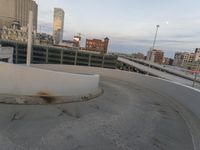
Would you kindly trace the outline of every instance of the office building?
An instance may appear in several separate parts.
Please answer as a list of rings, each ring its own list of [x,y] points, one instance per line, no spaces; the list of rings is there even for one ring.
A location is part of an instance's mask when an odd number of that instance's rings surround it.
[[[108,46],[109,42],[109,38],[106,37],[104,40],[96,39],[86,39],[86,45],[85,49],[89,51],[93,51],[102,53],[103,54],[107,53]]]
[[[54,13],[53,28],[53,34],[54,44],[56,45],[62,42],[63,38],[64,26],[64,18],[65,14],[63,9],[59,8],[54,8]]]
[[[37,28],[37,24],[38,10],[38,6],[35,1],[31,0],[0,0],[0,29],[2,29],[4,25],[5,26],[10,27],[10,26],[13,22],[14,21],[19,21],[21,26],[27,26],[29,18],[29,12],[30,10],[33,11],[33,28],[36,32]]]
[[[155,63],[162,64],[164,59],[164,52],[160,50],[153,49],[153,50],[148,51],[147,57],[147,61],[148,60]]]

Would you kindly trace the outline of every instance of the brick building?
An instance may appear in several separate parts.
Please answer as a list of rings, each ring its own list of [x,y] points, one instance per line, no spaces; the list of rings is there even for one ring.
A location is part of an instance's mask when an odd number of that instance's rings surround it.
[[[152,50],[148,51],[147,57],[147,61],[148,60],[155,63],[162,64],[164,59],[164,52],[163,51],[154,49],[155,50]]]
[[[96,39],[91,39],[93,40],[89,39],[86,39],[86,45],[85,49],[89,51],[93,51],[102,53],[103,54],[107,53],[108,46],[109,40],[110,39],[106,37],[104,40]]]

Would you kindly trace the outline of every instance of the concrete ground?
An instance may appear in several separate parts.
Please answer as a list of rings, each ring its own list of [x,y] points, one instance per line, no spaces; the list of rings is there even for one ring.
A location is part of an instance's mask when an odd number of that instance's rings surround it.
[[[123,81],[102,77],[100,84],[104,91],[104,93],[99,97],[87,102],[81,102],[68,104],[50,105],[12,105],[0,104],[0,150],[193,150],[193,142],[187,125],[177,107],[171,103],[169,99],[155,92],[140,86]]]

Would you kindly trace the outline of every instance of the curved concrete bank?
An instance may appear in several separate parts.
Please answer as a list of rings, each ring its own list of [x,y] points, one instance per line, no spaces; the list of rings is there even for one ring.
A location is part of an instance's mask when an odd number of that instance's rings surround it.
[[[143,75],[129,72],[126,72],[118,70],[114,70],[99,68],[72,66],[49,65],[37,65],[37,67],[44,68],[52,70],[66,71],[76,73],[89,73],[98,74],[102,76],[108,77],[113,79],[117,79],[122,81],[126,81],[135,85],[138,85],[143,87],[149,90],[151,90],[157,93],[157,95],[161,95],[165,97],[170,100],[171,100],[172,104],[179,104],[185,108],[186,108],[188,112],[192,114],[189,117],[188,113],[184,114],[183,115],[183,119],[184,118],[189,128],[192,135],[194,144],[195,150],[200,149],[200,90],[194,89],[190,87],[184,86],[184,85],[153,77]],[[192,115],[197,116],[195,117],[192,120],[191,117]],[[184,113],[185,109],[181,111]]]
[[[104,76],[134,83],[142,86],[146,88],[151,89],[158,92],[156,93],[159,93],[168,96],[179,102],[187,108],[192,112],[198,117],[200,118],[200,90],[199,90],[176,83],[165,80],[139,74],[124,71],[107,69],[100,68],[86,67],[75,66],[55,65],[35,65],[36,67],[48,69],[50,70],[61,71],[76,73],[84,73],[99,74],[100,76]]]
[[[41,97],[39,96],[48,97],[70,97],[70,99],[73,99],[73,97],[78,97],[90,95],[99,91],[99,75],[89,75],[77,74],[58,72],[30,67],[23,66],[3,63],[1,64],[0,65],[0,85],[1,83],[0,90],[0,94],[2,95],[31,96],[36,96]]]

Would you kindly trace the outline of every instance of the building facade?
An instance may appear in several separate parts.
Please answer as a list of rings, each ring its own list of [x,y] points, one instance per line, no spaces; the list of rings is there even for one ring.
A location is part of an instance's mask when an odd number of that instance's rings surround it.
[[[53,28],[53,32],[54,44],[56,45],[62,42],[63,38],[64,26],[64,19],[65,13],[63,9],[59,8],[54,8],[54,13]]]
[[[53,46],[45,45],[37,45],[33,44],[32,47],[31,63],[34,64],[57,64],[76,65],[85,66],[100,67],[114,69],[116,68],[117,56],[105,54],[106,55],[99,54],[92,52],[90,52],[82,51],[77,48],[66,48]],[[27,53],[26,55],[27,47],[27,43],[17,42],[6,40],[1,40],[0,38],[0,45],[2,45],[2,47],[11,47],[14,49],[13,54],[13,63],[16,64],[26,64],[26,59]]]
[[[0,44],[0,61],[11,63],[13,63],[13,48],[11,47],[2,47]]]
[[[176,52],[174,58],[174,60],[173,65],[176,66],[187,68],[189,67],[187,66],[191,66],[191,63],[192,65],[195,61],[196,55],[196,53],[182,52]]]
[[[133,56],[131,57],[138,59],[144,60],[145,57],[143,53],[135,53],[131,55]]]
[[[173,59],[171,58],[164,58],[164,65],[171,65],[172,67],[173,63]]]
[[[53,36],[45,33],[37,33],[35,38],[34,39],[34,44],[49,45],[53,45]]]
[[[104,40],[96,39],[86,39],[86,44],[85,49],[89,51],[93,51],[102,53],[103,54],[107,53],[108,46],[109,42],[109,38],[106,37]]]
[[[38,10],[38,6],[36,2],[32,0],[0,0],[0,29],[2,29],[4,25],[5,26],[10,27],[13,21],[19,21],[22,27],[27,26],[29,18],[29,11],[33,11],[33,28],[36,32],[37,30],[37,26]]]
[[[162,64],[164,59],[164,52],[163,51],[154,49],[155,50],[152,50],[148,51],[147,57],[147,61],[148,60],[155,63]]]
[[[195,53],[195,61],[200,61],[200,48],[196,48]]]
[[[3,26],[3,27],[0,34],[0,39],[7,40],[9,40],[21,42],[27,42],[28,40],[28,34],[27,29],[28,31],[27,27],[16,28],[14,27],[9,28],[5,26]]]
[[[181,52],[176,52],[174,56],[174,60],[173,65],[176,66],[180,66],[178,67],[182,66],[184,58],[185,59],[187,59],[183,57],[187,57],[183,55],[185,54]]]

